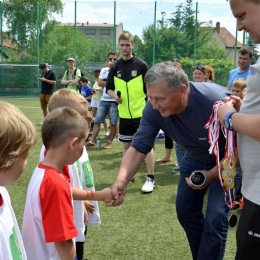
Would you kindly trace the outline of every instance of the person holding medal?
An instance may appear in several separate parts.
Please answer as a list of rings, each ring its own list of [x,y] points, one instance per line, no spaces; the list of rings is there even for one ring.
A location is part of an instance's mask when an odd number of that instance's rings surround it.
[[[235,260],[242,260],[247,259],[254,260],[259,259],[260,251],[260,227],[259,223],[260,211],[260,163],[259,159],[260,147],[260,134],[259,130],[260,122],[260,59],[255,64],[250,66],[247,78],[247,92],[242,102],[240,98],[235,96],[231,96],[227,103],[219,107],[218,112],[219,120],[225,122],[226,127],[237,131],[237,139],[238,153],[241,167],[243,171],[242,186],[241,191],[244,197],[244,204],[237,229],[236,239],[237,243],[237,250]],[[237,21],[237,30],[242,31],[248,32],[255,45],[260,43],[260,0],[230,0],[230,4],[232,12]]]

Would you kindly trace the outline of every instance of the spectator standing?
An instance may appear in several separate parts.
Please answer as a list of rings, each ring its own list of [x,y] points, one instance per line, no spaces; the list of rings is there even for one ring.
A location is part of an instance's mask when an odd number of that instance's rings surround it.
[[[67,64],[69,68],[69,69],[65,71],[64,75],[61,81],[61,85],[62,84],[66,85],[67,88],[77,90],[77,86],[80,78],[81,76],[81,72],[80,70],[75,68],[74,66],[75,64],[75,60],[72,58],[68,58],[67,60]]]
[[[195,65],[193,69],[193,78],[194,82],[204,82],[205,80],[205,75],[206,73],[204,65]]]
[[[237,63],[238,61],[238,67],[230,71],[229,77],[228,80],[228,88],[231,92],[232,90],[232,85],[233,81],[237,78],[242,78],[247,79],[247,77],[249,70],[250,65],[253,59],[253,51],[251,47],[247,46],[243,46],[238,52],[238,58]]]
[[[232,84],[232,93],[234,96],[238,96],[241,99],[243,99],[246,93],[247,89],[246,84],[246,80],[242,78],[238,78],[234,80]]]
[[[89,106],[90,108],[92,96],[92,89],[87,78],[88,77],[82,76],[79,81],[80,83],[80,92],[83,97],[88,101]]]
[[[108,74],[113,64],[117,61],[118,57],[118,56],[117,52],[112,51],[108,53],[107,60],[107,64],[108,66],[102,69],[101,70],[100,75],[98,81],[98,85],[102,87],[103,87],[103,92],[99,105],[96,116],[94,121],[94,125],[92,133],[91,140],[86,143],[86,147],[94,147],[95,145],[96,139],[99,133],[100,129],[100,124],[104,122],[106,119],[106,117],[109,113],[110,125],[110,134],[106,144],[103,148],[111,148],[112,146],[113,141],[116,134],[116,128],[118,121],[118,109],[116,101],[107,94],[106,91],[107,80]]]
[[[214,70],[210,65],[206,65],[204,66],[205,70],[205,82],[214,82],[215,78],[214,74]]]
[[[133,55],[134,43],[133,36],[129,33],[122,33],[118,39],[118,44],[121,54],[121,58],[112,67],[108,76],[107,87],[107,93],[118,103],[119,117],[119,139],[123,144],[123,157],[131,145],[134,134],[136,133],[139,126],[142,115],[142,112],[147,100],[146,89],[144,81],[144,77],[148,69],[147,63]],[[155,186],[154,171],[154,152],[152,148],[145,158],[148,173],[144,184],[142,188],[142,192],[147,193],[152,192]],[[120,96],[119,96],[114,92],[120,93]]]
[[[41,106],[43,113],[44,118],[47,114],[47,106],[50,98],[54,91],[54,87],[56,83],[56,76],[54,72],[44,63],[40,63],[39,67],[42,72],[42,74],[40,78],[37,79],[42,82],[42,86],[41,88],[40,99]]]
[[[95,69],[93,73],[95,78],[95,82],[92,89],[92,97],[91,101],[92,113],[93,117],[95,118],[100,101],[102,96],[103,90],[103,88],[102,87],[98,85],[98,80],[100,73],[101,70],[98,68],[99,69]],[[109,136],[108,125],[106,119],[105,119],[103,123],[105,131],[105,136]],[[92,129],[93,129],[94,123],[94,121],[91,128]]]

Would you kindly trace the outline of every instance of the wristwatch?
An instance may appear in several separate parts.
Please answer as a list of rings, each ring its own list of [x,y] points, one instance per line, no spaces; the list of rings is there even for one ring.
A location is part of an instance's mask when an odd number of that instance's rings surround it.
[[[237,113],[233,111],[228,113],[227,114],[224,118],[222,124],[224,127],[225,128],[228,130],[233,130],[232,118],[231,120],[231,118],[234,113]]]

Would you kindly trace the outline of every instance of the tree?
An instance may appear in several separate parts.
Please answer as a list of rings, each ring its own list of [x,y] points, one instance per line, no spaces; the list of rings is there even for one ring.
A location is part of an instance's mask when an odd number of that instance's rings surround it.
[[[196,59],[225,59],[227,53],[219,46],[218,46],[212,36],[213,29],[212,28],[212,22],[200,22],[195,20],[194,16],[195,12],[192,8],[192,1],[188,0],[186,6],[182,4],[178,5],[175,10],[170,14],[174,17],[165,20],[165,12],[161,13],[162,17],[157,22],[157,27],[154,33],[154,26],[150,25],[144,28],[142,32],[142,37],[136,44],[135,53],[140,55],[151,67],[152,64],[153,38],[156,34],[156,43],[155,50],[156,48],[155,62],[171,60],[176,57],[181,58],[190,57],[188,58],[193,58],[194,54],[195,25],[197,25],[197,34],[196,43],[197,47],[196,54]]]
[[[37,46],[37,32],[39,36],[39,40],[40,60],[43,60],[44,56],[42,50],[46,49],[47,44],[49,46],[49,50],[53,50],[50,47],[50,35],[53,30],[56,23],[52,16],[54,13],[59,14],[63,12],[63,6],[61,0],[54,0],[50,1],[46,0],[29,0],[3,0],[2,9],[3,7],[3,16],[6,20],[7,28],[6,34],[12,39],[12,41],[18,44],[19,48],[21,62],[27,63],[36,61]]]
[[[256,45],[255,45],[250,37],[248,37],[246,45],[251,47],[253,50],[253,59],[252,64],[255,64],[259,57],[259,53],[257,48]]]
[[[2,9],[3,7],[3,16],[6,20],[8,28],[7,32],[8,36],[12,38],[16,43],[18,43],[20,48],[30,48],[31,40],[36,38],[37,32],[36,20],[37,18],[37,10],[39,10],[38,20],[39,24],[39,30],[41,35],[41,39],[44,40],[48,35],[55,22],[51,15],[54,13],[62,13],[63,8],[61,0],[54,0],[50,1],[46,0],[29,0],[3,0]],[[37,2],[39,2],[39,8],[37,8]]]

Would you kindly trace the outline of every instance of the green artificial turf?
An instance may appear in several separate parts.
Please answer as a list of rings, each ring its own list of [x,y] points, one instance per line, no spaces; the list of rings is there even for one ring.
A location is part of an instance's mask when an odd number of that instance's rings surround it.
[[[179,175],[172,172],[175,160],[174,151],[172,155],[173,162],[163,164],[155,163],[155,168],[156,188],[151,194],[141,194],[141,188],[145,180],[146,172],[145,162],[136,175],[135,182],[128,186],[127,193],[125,197],[125,201],[121,206],[113,208],[107,208],[103,203],[99,203],[101,218],[101,225],[96,227],[89,227],[87,237],[85,244],[85,256],[90,260],[160,260],[187,260],[192,259],[185,234],[177,219],[175,208],[175,202]],[[42,144],[40,136],[40,123],[43,118],[38,99],[22,99],[6,98],[1,100],[4,100],[18,106],[36,126],[39,134],[39,138],[37,144],[30,153],[25,171],[13,187],[8,188],[11,198],[13,207],[20,226],[21,227],[27,187],[34,169],[38,162],[40,149]],[[122,156],[122,143],[116,142],[111,149],[98,148],[88,148],[88,153],[94,173],[96,191],[105,187],[109,187],[115,179],[118,171]],[[226,244],[225,260],[233,260],[236,248],[235,241],[235,228],[229,228],[227,246]],[[156,141],[155,146],[155,159],[161,158],[164,154],[164,141]],[[100,138],[104,136],[103,128],[101,128]],[[102,140],[101,148],[105,145],[106,140]]]

